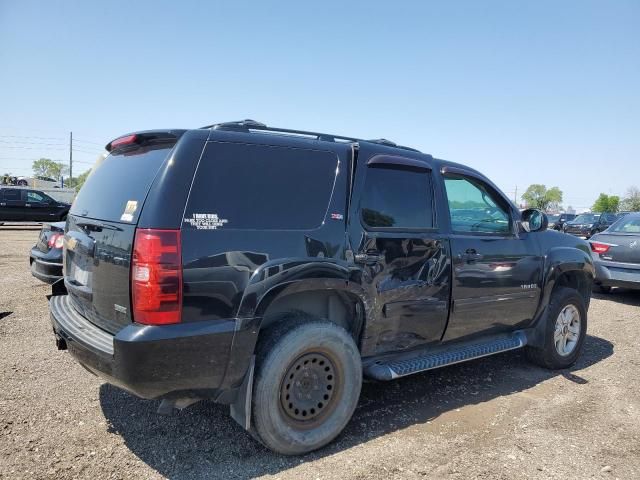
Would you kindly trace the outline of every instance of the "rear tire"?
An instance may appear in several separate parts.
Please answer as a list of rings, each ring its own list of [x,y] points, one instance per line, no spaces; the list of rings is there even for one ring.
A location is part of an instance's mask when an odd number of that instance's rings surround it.
[[[573,365],[579,356],[586,336],[587,326],[587,313],[583,298],[576,290],[565,287],[558,287],[552,295],[545,321],[544,344],[543,348],[533,347],[526,347],[526,355],[530,361],[546,368],[553,369],[561,369]]]
[[[25,180],[19,180],[17,183],[18,186],[28,186],[28,182]]]
[[[257,351],[256,370],[252,399],[253,435],[270,449],[285,455],[303,454],[320,448],[332,441],[344,428],[352,416],[359,398],[362,381],[362,369],[359,351],[351,335],[344,329],[327,321],[311,319],[298,319],[291,321],[285,321],[272,327],[260,341]]]

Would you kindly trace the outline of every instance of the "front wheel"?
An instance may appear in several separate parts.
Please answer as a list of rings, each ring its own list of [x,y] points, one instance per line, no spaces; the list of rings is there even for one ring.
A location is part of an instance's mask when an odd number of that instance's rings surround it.
[[[555,369],[567,368],[577,360],[586,336],[587,326],[587,313],[583,297],[574,289],[559,286],[553,293],[545,322],[544,344],[542,348],[536,347],[527,347],[526,352],[529,359],[533,362],[546,368]]]
[[[258,347],[252,407],[254,435],[267,447],[282,454],[293,455],[306,453],[326,445],[342,431],[350,419],[358,402],[362,381],[362,366],[359,352],[351,335],[345,329],[326,321],[305,319],[301,321],[283,322],[266,332]]]

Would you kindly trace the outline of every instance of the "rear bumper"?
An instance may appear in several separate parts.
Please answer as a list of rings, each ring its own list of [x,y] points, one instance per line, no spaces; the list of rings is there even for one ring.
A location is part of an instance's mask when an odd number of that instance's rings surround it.
[[[610,262],[594,261],[596,275],[595,282],[600,285],[607,286],[615,286],[636,289],[640,289],[640,265]]]
[[[236,385],[225,385],[224,381],[237,322],[233,319],[187,323],[162,326],[147,326],[133,323],[113,335],[93,325],[76,311],[71,304],[67,295],[50,298],[51,319],[59,348],[66,347],[79,363],[91,372],[107,381],[140,397],[149,399],[164,398],[212,398],[226,403],[234,399]]]
[[[62,279],[62,262],[59,262],[41,259],[32,252],[30,256],[31,272],[34,277],[45,283],[52,284]]]

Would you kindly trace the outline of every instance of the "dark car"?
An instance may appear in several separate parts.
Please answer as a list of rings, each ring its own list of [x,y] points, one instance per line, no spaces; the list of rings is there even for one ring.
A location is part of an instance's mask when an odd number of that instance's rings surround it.
[[[627,213],[604,232],[594,235],[590,240],[596,273],[596,284],[602,292],[607,293],[614,287],[622,287],[636,289],[640,289],[640,213]]]
[[[142,398],[163,399],[160,410],[166,412],[204,398],[231,405],[231,416],[269,448],[285,454],[299,454],[322,447],[342,432],[357,404],[363,377],[386,380],[522,347],[532,361],[549,368],[564,368],[576,361],[584,341],[594,272],[588,243],[547,229],[546,215],[537,210],[520,211],[489,179],[473,169],[382,140],[366,140],[305,131],[271,128],[253,121],[240,121],[187,130],[144,131],[120,137],[106,146],[111,155],[95,167],[74,202],[66,226],[64,282],[70,294],[50,299],[51,318],[59,350],[67,348],[77,361],[103,379]]]
[[[566,222],[573,220],[577,216],[574,214],[564,213],[562,214],[552,214],[548,215],[548,221],[549,223],[548,228],[553,230],[562,231],[564,226]]]
[[[65,222],[45,223],[42,228],[37,242],[30,252],[30,266],[32,275],[38,279],[44,282],[52,285],[53,294],[59,294],[66,293],[64,286],[62,269],[63,259],[62,255],[64,235]]]
[[[595,234],[606,230],[610,225],[616,221],[618,217],[613,213],[584,213],[579,215],[571,221],[566,222],[563,228],[563,232],[587,239],[591,238]]]
[[[6,187],[0,188],[0,223],[5,222],[46,222],[65,220],[71,205],[55,200],[43,192],[26,188]]]

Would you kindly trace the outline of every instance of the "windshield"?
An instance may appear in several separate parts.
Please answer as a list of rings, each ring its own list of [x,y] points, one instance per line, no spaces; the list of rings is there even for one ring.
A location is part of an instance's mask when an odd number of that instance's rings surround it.
[[[629,215],[620,219],[608,228],[607,233],[615,232],[617,233],[621,233],[640,234],[640,215]]]
[[[554,223],[558,221],[560,217],[560,215],[554,214],[549,214],[547,215],[549,223]]]
[[[597,221],[600,216],[599,214],[581,214],[576,217],[571,223],[579,223],[586,224],[593,223],[597,222]]]

